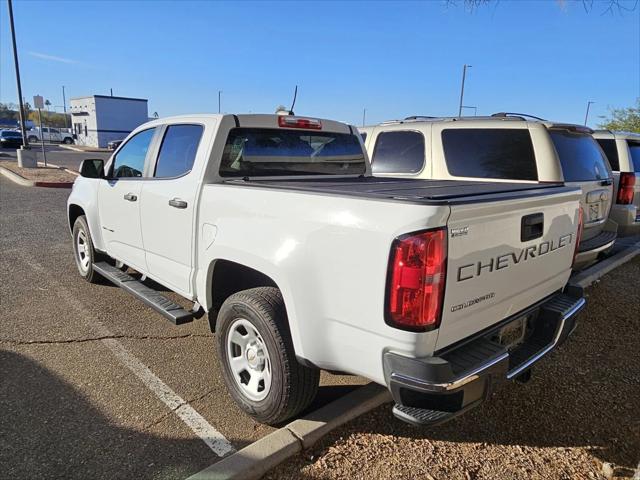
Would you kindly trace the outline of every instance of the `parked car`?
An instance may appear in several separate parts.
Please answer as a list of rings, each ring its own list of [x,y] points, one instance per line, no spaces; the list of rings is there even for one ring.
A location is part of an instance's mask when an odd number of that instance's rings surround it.
[[[226,385],[239,407],[258,421],[277,425],[300,412],[315,398],[321,369],[359,374],[389,388],[396,403],[394,415],[415,425],[442,422],[482,402],[499,379],[528,377],[531,366],[568,337],[585,300],[562,291],[569,277],[581,229],[580,188],[555,184],[531,184],[374,178],[356,128],[334,121],[285,115],[196,115],[165,118],[147,123],[133,131],[110,160],[84,160],[68,201],[68,216],[78,272],[91,283],[102,275],[179,325],[207,312]],[[116,267],[126,265],[194,303],[189,312]]]
[[[613,171],[615,199],[610,216],[619,226],[619,234],[624,236],[640,234],[640,134],[636,133],[604,130],[598,130],[593,135],[604,151],[608,159]]]
[[[432,179],[482,180],[496,182],[563,182],[567,185],[581,187],[583,194],[581,203],[585,216],[584,232],[575,265],[576,270],[588,266],[613,247],[617,234],[617,224],[609,218],[613,195],[613,175],[604,154],[591,136],[592,130],[583,126],[545,121],[534,117],[502,113],[487,117],[410,117],[404,120],[386,122],[379,125],[359,128],[372,162],[372,171],[375,176]]]
[[[27,136],[29,142],[40,142],[44,137],[44,141],[49,142],[54,142],[68,144],[73,144],[74,142],[72,133],[62,131],[56,128],[43,127],[41,132],[39,127],[35,127],[28,131]]]
[[[121,139],[117,140],[113,140],[109,142],[108,141],[107,148],[110,150],[115,150],[122,144],[123,140],[124,139]]]
[[[0,133],[0,144],[2,148],[20,148],[23,144],[23,138],[21,132],[17,131],[9,130],[2,130]]]

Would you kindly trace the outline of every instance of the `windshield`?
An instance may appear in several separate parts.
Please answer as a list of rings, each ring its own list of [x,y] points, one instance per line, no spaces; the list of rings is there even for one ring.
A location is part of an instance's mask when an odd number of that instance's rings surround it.
[[[611,178],[611,174],[607,162],[601,149],[593,138],[587,134],[558,129],[549,131],[559,158],[563,172],[564,180],[568,182],[591,181]]]
[[[21,133],[17,132],[9,131],[3,131],[1,135],[3,136],[1,137],[10,137],[21,138]]]
[[[235,128],[230,131],[221,160],[220,175],[224,177],[305,175],[345,175],[364,174],[366,169],[365,158],[359,139],[355,135],[329,132],[314,132],[277,129],[251,128]]]

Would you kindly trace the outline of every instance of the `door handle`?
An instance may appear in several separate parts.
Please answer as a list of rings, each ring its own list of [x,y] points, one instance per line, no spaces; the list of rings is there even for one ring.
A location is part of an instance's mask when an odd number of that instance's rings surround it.
[[[613,184],[613,179],[609,178],[608,179],[602,180],[601,183],[602,186],[608,186]]]
[[[133,202],[137,201],[137,196],[131,193],[128,193],[124,195],[124,199],[129,201]]]
[[[187,208],[188,204],[186,201],[176,198],[169,200],[169,205],[175,208],[182,209],[183,209]]]

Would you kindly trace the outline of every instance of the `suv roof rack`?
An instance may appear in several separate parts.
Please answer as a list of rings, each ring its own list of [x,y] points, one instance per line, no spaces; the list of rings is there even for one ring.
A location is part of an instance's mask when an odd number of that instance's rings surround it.
[[[532,115],[520,113],[510,112],[499,112],[491,115],[491,117],[515,117],[523,119],[521,120],[525,120],[529,118],[540,121],[546,121],[545,119]]]
[[[404,120],[413,120],[428,119],[432,119],[441,118],[443,117],[433,116],[419,115],[415,115],[413,116],[409,116],[404,118]]]

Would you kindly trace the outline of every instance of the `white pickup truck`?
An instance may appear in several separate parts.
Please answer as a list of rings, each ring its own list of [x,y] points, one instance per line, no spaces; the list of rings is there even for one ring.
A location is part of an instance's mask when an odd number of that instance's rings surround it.
[[[259,421],[272,424],[291,418],[309,405],[317,391],[320,369],[361,375],[390,388],[395,402],[394,414],[403,420],[421,425],[442,422],[480,403],[501,378],[527,378],[533,364],[566,339],[575,326],[575,315],[585,304],[579,293],[565,291],[581,230],[580,190],[567,186],[374,178],[360,136],[354,127],[333,121],[287,115],[199,115],[167,118],[146,123],[132,132],[105,165],[102,160],[85,160],[68,200],[68,218],[78,270],[88,282],[103,276],[133,294],[178,325],[207,313],[228,389],[240,408]],[[144,282],[148,277],[194,303],[186,309],[167,299]]]
[[[27,137],[29,142],[40,142],[43,137],[45,142],[54,142],[68,144],[73,144],[74,142],[72,134],[56,128],[47,127],[43,127],[41,131],[40,127],[35,127],[27,132]]]

